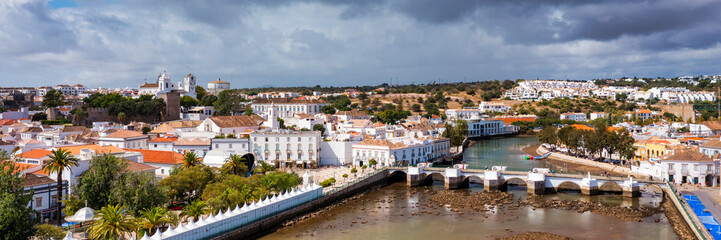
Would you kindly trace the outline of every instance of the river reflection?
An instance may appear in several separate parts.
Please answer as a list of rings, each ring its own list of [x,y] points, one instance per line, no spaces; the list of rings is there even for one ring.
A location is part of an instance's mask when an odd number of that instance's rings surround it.
[[[627,221],[588,212],[580,213],[573,211],[554,209],[534,209],[530,207],[521,207],[515,210],[500,208],[487,212],[465,211],[460,215],[445,208],[436,206],[427,200],[431,193],[443,189],[442,183],[436,182],[431,186],[411,188],[399,182],[370,193],[298,224],[280,229],[273,233],[262,237],[262,239],[439,239],[486,239],[531,231],[540,231],[549,232],[577,239],[677,239],[663,213],[658,213],[639,222]],[[583,196],[577,193],[560,193],[542,196],[549,199],[556,198],[571,200],[595,201],[610,205],[655,207],[659,206],[660,197],[648,195],[633,199],[625,199],[619,195],[611,195]],[[511,187],[508,191],[513,193],[515,199],[522,200],[527,197],[524,187]],[[470,188],[453,191],[479,192],[483,190],[481,185],[471,184]]]

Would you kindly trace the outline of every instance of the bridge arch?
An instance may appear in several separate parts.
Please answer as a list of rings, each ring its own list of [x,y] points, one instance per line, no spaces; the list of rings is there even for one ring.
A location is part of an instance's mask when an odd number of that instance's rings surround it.
[[[664,189],[660,186],[656,184],[652,184],[648,183],[650,184],[644,184],[641,186],[639,188],[640,191],[645,193],[656,194],[661,194],[662,197],[664,193]]]
[[[577,183],[573,181],[564,181],[555,187],[556,192],[571,191],[580,191],[581,189],[580,185]]]
[[[483,184],[483,180],[480,176],[476,175],[466,175],[464,179],[464,182],[475,183],[479,184]]]
[[[434,181],[444,181],[445,178],[443,174],[442,173],[434,172],[432,173],[427,173],[426,177],[424,178],[423,182],[431,183]]]
[[[507,185],[514,185],[523,186],[527,186],[527,183],[525,179],[518,177],[512,177],[505,179],[504,184]]]
[[[623,192],[623,189],[621,185],[614,181],[606,181],[599,186],[599,191],[606,192],[611,192],[618,193]]]
[[[401,170],[391,170],[391,171],[388,176],[388,180],[389,179],[392,181],[406,181],[408,176],[406,172]]]

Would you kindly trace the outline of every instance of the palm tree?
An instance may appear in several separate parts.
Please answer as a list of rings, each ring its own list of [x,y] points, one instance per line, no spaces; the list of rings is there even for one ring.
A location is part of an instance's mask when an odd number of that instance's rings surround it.
[[[183,160],[183,165],[180,167],[183,169],[196,166],[202,163],[202,162],[198,156],[193,152],[189,152],[185,154]]]
[[[171,220],[167,217],[168,210],[164,208],[158,207],[154,207],[146,211],[141,211],[140,228],[146,232],[151,236],[157,231],[158,227],[162,226]]]
[[[181,221],[181,219],[178,213],[174,211],[167,211],[166,217],[168,221],[167,223],[174,226],[176,228],[177,228]]]
[[[56,210],[57,226],[61,226],[61,216],[62,186],[63,182],[62,175],[64,169],[76,166],[78,166],[78,159],[72,156],[70,152],[64,149],[60,149],[56,150],[52,150],[50,155],[48,155],[50,159],[46,160],[44,164],[42,169],[50,174],[55,173],[57,174],[57,203]]]
[[[271,165],[263,161],[255,170],[258,173],[267,174],[265,173],[270,172],[274,170],[274,167]]]
[[[89,228],[90,238],[93,239],[125,239],[126,235],[135,231],[137,227],[137,220],[131,216],[127,215],[128,210],[124,206],[118,205],[110,205],[102,208],[96,215],[96,219]]]
[[[248,166],[244,163],[247,161],[246,158],[240,156],[236,154],[232,154],[226,159],[226,163],[221,167],[225,170],[223,171],[229,173],[236,175],[240,175],[241,174],[246,175],[248,171]]]
[[[208,213],[208,206],[204,201],[198,200],[194,200],[191,204],[184,207],[181,212],[181,216],[186,217],[192,217],[194,221],[197,221],[200,216]]]

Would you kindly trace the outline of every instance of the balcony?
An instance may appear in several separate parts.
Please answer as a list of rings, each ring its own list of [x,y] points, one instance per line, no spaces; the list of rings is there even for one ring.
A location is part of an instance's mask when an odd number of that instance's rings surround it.
[[[709,175],[714,175],[715,173],[716,172],[712,169],[707,169],[706,174]]]
[[[689,175],[689,171],[686,169],[682,169],[681,172],[682,176],[687,176]]]
[[[668,172],[669,175],[674,175],[675,174],[675,170],[671,169],[669,169]]]

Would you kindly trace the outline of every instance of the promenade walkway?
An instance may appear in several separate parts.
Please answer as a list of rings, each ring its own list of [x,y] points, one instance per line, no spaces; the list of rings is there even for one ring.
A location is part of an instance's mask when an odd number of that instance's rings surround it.
[[[639,173],[635,173],[631,171],[631,169],[626,167],[607,163],[599,162],[582,158],[575,157],[556,152],[550,154],[548,158],[555,160],[581,165],[589,166],[598,168],[604,171],[620,173],[625,175],[629,175],[633,176],[637,178],[648,178],[648,175]],[[537,149],[538,154],[542,155],[551,151],[542,146]]]

